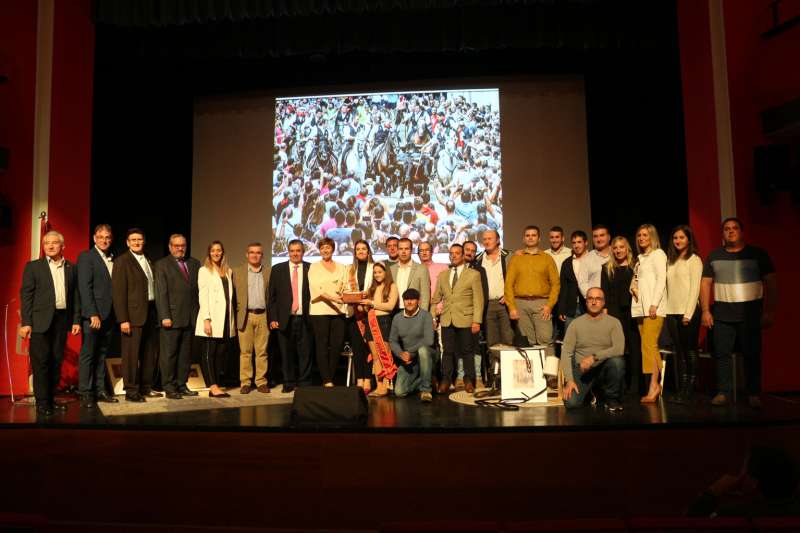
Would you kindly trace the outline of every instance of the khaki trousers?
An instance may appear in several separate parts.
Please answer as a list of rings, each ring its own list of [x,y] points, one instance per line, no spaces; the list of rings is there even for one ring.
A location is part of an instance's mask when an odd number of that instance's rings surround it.
[[[658,342],[660,334],[664,321],[664,317],[657,316],[654,320],[648,317],[638,318],[638,327],[641,339],[642,367],[643,374],[650,374],[661,371],[662,365],[661,355],[659,351]]]
[[[268,369],[267,343],[269,333],[266,313],[256,314],[248,311],[244,329],[237,331],[240,348],[240,386],[250,386],[254,377],[256,387],[267,384],[266,374]],[[255,377],[253,372],[253,350],[255,350]]]

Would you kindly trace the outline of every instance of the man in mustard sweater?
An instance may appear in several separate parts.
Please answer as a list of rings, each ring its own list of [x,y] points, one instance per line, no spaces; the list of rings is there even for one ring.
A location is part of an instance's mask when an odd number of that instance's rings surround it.
[[[524,238],[525,250],[511,259],[505,281],[505,300],[511,320],[517,320],[520,331],[527,338],[530,345],[546,345],[546,355],[554,356],[553,337],[553,328],[551,318],[553,306],[556,304],[560,288],[559,274],[553,258],[539,249],[540,229],[535,226],[525,227]]]

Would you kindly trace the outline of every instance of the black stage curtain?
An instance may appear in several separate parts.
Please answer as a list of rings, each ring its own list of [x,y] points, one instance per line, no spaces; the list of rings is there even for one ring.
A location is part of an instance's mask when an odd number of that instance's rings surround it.
[[[473,0],[467,1],[445,0],[283,0],[94,0],[94,20],[99,25],[114,26],[125,35],[129,49],[144,57],[168,56],[198,59],[213,57],[261,58],[319,54],[422,52],[453,52],[516,49],[567,49],[574,50],[655,48],[665,44],[652,29],[660,26],[664,11],[662,3],[627,0]]]

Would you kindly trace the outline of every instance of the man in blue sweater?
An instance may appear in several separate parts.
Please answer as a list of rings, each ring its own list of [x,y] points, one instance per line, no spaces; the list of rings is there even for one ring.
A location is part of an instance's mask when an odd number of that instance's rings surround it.
[[[432,401],[432,389],[431,380],[433,361],[433,319],[429,312],[419,307],[420,292],[413,288],[408,288],[402,295],[404,306],[403,312],[396,315],[392,322],[390,337],[390,343],[394,356],[399,359],[398,370],[394,386],[394,392],[397,397],[404,397],[419,390],[421,401],[427,403]]]

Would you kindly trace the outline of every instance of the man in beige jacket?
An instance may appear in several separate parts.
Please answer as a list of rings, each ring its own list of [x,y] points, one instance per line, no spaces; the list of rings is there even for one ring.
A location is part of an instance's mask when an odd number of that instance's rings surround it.
[[[478,271],[465,267],[463,248],[459,243],[450,246],[450,269],[439,274],[436,291],[431,300],[431,309],[435,309],[438,302],[443,301],[443,308],[438,317],[441,328],[444,348],[442,358],[442,380],[437,391],[443,394],[448,393],[455,366],[455,357],[467,360],[472,363],[475,351],[473,336],[479,332],[483,314],[484,300],[481,277]],[[464,364],[464,384],[466,393],[473,393],[475,388],[475,364]]]
[[[248,245],[246,254],[247,264],[233,270],[233,280],[236,299],[236,320],[240,351],[240,394],[251,393],[254,380],[258,392],[270,393],[266,375],[268,368],[267,344],[269,333],[267,315],[267,310],[269,279],[269,270],[262,265],[263,249],[261,243],[255,242]],[[255,349],[255,376],[253,369],[253,353]]]

